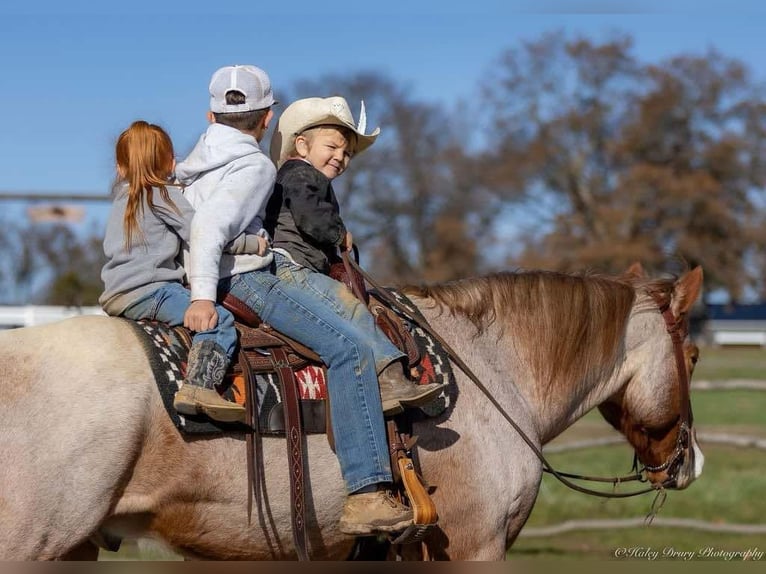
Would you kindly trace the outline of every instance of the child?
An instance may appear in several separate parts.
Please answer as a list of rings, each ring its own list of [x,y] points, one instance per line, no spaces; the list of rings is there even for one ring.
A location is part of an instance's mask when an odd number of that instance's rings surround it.
[[[356,298],[346,286],[328,276],[331,261],[338,258],[338,248],[350,250],[353,238],[344,225],[331,181],[346,171],[352,157],[371,147],[379,133],[379,128],[369,135],[364,135],[364,127],[355,127],[350,108],[343,97],[301,99],[288,106],[280,117],[271,145],[271,158],[279,166],[274,193],[267,207],[266,228],[273,238],[277,275],[284,281],[292,282],[324,299],[340,314],[358,326],[373,350],[382,396],[384,414],[392,414],[404,407],[422,406],[435,398],[442,390],[439,384],[417,385],[404,377],[403,355],[376,326],[374,319],[365,305]]]
[[[203,324],[213,312],[217,289],[229,292],[249,306],[274,328],[314,349],[328,366],[328,386],[336,451],[348,495],[340,525],[341,532],[356,535],[367,535],[401,530],[412,524],[412,511],[397,502],[384,488],[392,479],[384,424],[372,352],[355,326],[338,315],[321,300],[292,284],[280,281],[271,271],[272,254],[262,257],[237,255],[222,258],[222,245],[246,229],[256,232],[260,229],[276,175],[274,165],[259,147],[273,114],[270,107],[275,104],[269,79],[264,71],[254,66],[228,66],[215,71],[210,82],[210,125],[188,157],[176,167],[176,176],[186,185],[187,196],[196,210],[192,225],[188,272],[193,295],[186,319]]]
[[[114,201],[106,229],[104,248],[107,260],[101,275],[106,288],[99,301],[107,314],[132,319],[154,319],[174,326],[182,324],[190,301],[189,292],[182,285],[184,270],[177,260],[180,246],[188,240],[193,210],[178,187],[169,185],[175,164],[172,142],[161,127],[137,120],[119,136],[116,147],[117,180],[114,191]],[[244,421],[244,408],[221,397],[214,389],[210,372],[225,371],[235,348],[237,339],[233,318],[225,309],[217,307],[217,320],[195,334],[189,358],[185,384],[187,402],[176,407],[183,414],[196,414],[198,410],[212,418],[223,422]],[[245,249],[241,236],[235,250]],[[220,347],[220,353],[210,352],[212,346]]]

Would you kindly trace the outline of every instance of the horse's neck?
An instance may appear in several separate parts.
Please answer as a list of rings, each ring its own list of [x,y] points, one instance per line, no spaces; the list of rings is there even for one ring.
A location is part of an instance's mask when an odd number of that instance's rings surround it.
[[[487,327],[484,332],[479,333],[469,320],[461,316],[452,316],[448,310],[441,312],[430,308],[420,300],[421,310],[435,329],[453,348],[505,410],[513,416],[522,410],[527,412],[538,437],[543,444],[558,435],[589,411],[619,390],[625,368],[624,358],[620,357],[611,372],[605,374],[603,369],[594,369],[579,381],[574,381],[567,387],[552,387],[551,381],[542,381],[524,359],[523,345],[530,344],[514,338],[514,332],[502,331],[494,324]],[[458,403],[466,399],[467,394],[475,394],[461,385]],[[486,401],[477,399],[476,403],[486,406]],[[475,384],[466,382],[470,389]]]

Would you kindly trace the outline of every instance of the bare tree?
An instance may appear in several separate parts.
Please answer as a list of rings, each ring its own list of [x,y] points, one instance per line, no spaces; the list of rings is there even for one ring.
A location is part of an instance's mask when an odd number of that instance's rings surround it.
[[[763,198],[764,92],[752,83],[743,64],[712,51],[703,57],[678,56],[658,64],[640,65],[631,53],[631,39],[623,37],[599,45],[583,39],[568,41],[560,33],[506,52],[485,87],[486,100],[492,108],[492,151],[497,165],[515,170],[511,178],[502,167],[487,174],[489,185],[520,188],[530,202],[543,207],[538,233],[529,234],[520,264],[565,269],[589,267],[618,272],[636,259],[651,267],[667,269],[680,261],[704,265],[709,284],[725,288],[736,298],[746,286],[763,288]]]

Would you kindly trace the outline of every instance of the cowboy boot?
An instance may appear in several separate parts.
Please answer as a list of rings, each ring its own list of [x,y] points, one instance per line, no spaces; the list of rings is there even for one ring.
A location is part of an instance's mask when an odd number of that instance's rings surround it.
[[[410,408],[424,406],[436,399],[442,391],[444,386],[437,383],[432,383],[421,385],[408,380],[404,375],[400,363],[396,362],[390,364],[379,374],[378,378],[384,415],[389,416],[400,413],[406,408]]]
[[[198,343],[193,344],[189,354],[186,377],[184,383],[174,398],[174,407],[179,414],[190,415],[196,415],[203,414],[213,420],[221,422],[245,422],[245,408],[241,405],[224,399],[215,389],[223,381],[228,365],[228,359],[222,348],[212,340],[205,340]]]
[[[413,511],[400,503],[388,491],[382,490],[351,494],[346,498],[339,524],[339,530],[344,534],[360,536],[402,531],[412,524],[414,518]]]

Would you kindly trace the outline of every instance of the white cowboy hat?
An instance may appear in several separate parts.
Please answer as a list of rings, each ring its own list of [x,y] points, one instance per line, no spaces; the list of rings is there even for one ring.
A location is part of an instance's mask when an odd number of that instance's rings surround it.
[[[366,115],[363,101],[360,113],[359,124],[355,125],[349,105],[343,97],[335,96],[326,98],[313,97],[298,100],[289,105],[280,116],[270,146],[270,155],[273,162],[279,167],[286,159],[296,137],[308,129],[322,125],[335,125],[347,128],[354,132],[357,136],[356,154],[360,153],[372,145],[380,133],[380,128],[376,128],[371,134],[364,134],[366,127]]]

